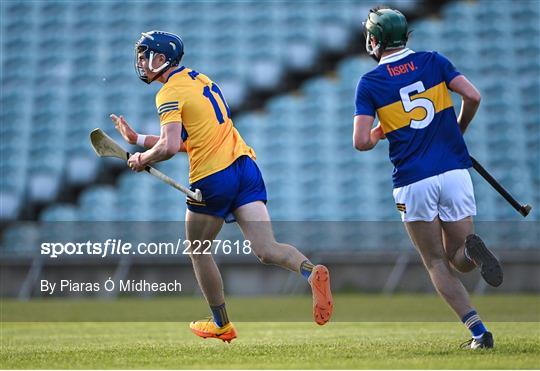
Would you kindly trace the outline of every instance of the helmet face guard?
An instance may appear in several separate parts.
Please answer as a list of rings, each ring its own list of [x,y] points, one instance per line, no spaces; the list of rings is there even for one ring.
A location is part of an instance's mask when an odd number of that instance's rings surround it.
[[[139,53],[144,53],[146,58],[146,56],[147,46],[141,45],[136,45],[135,48],[135,57],[134,64],[135,70],[139,79],[148,84],[152,81],[148,81],[148,77],[144,68],[139,65]]]
[[[370,28],[378,27],[369,21],[369,16],[367,22],[363,22],[364,27],[365,43],[365,48],[367,53],[371,57],[377,62],[379,62],[385,49],[382,45],[381,39],[375,35],[380,35],[381,33],[380,31],[375,34],[369,31]],[[372,45],[372,38],[376,39],[376,44],[374,48]],[[370,26],[368,29],[368,24]]]
[[[171,64],[170,61],[167,61],[157,68],[153,68],[154,57],[158,54],[153,51],[150,51],[146,46],[142,45],[136,47],[135,56],[135,69],[138,76],[143,82],[149,84],[160,76],[164,71],[165,73],[167,67]],[[159,73],[155,77],[150,80],[148,77],[144,68],[139,65],[138,61],[138,57],[139,53],[144,53],[145,57],[148,61],[147,65],[149,70],[154,73]]]
[[[152,32],[142,33],[141,37],[135,45],[135,57],[134,66],[139,79],[148,84],[159,78],[168,68],[179,65],[184,53],[183,41],[177,36],[173,34],[160,31],[150,31]],[[144,68],[139,65],[138,58],[140,53],[143,53],[147,61],[147,69],[156,74],[153,78],[149,78]],[[166,60],[161,66],[154,68],[154,58],[159,54],[165,55]]]
[[[366,27],[364,31],[365,37],[365,41],[366,39],[365,46],[366,52],[371,56],[377,56],[377,52],[381,49],[381,43]],[[375,47],[372,46],[371,42],[372,36],[373,38],[374,36],[377,41],[377,43]],[[364,28],[365,26],[367,22],[364,22]]]

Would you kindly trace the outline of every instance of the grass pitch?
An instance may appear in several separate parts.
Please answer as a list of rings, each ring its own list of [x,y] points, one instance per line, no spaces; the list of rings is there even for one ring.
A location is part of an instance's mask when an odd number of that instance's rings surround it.
[[[46,300],[23,303],[7,301],[2,302],[1,352],[0,357],[1,368],[68,368],[91,369],[99,368],[146,369],[202,369],[256,369],[275,368],[282,369],[341,368],[358,369],[431,368],[454,369],[537,368],[540,363],[540,326],[538,321],[540,298],[533,296],[489,296],[475,299],[481,314],[483,306],[489,329],[495,334],[496,349],[476,352],[459,348],[459,344],[469,337],[468,331],[452,318],[435,297],[423,295],[404,295],[395,297],[373,296],[336,296],[336,321],[322,327],[309,322],[251,322],[235,321],[240,337],[229,345],[214,339],[202,340],[191,334],[186,322],[11,322],[26,309],[36,307],[45,314],[47,306],[53,306],[54,312],[64,305],[64,310],[74,307],[87,308],[89,317],[99,301]],[[276,320],[287,305],[296,307],[295,312],[308,310],[310,303],[310,297],[290,297],[286,298],[230,299],[230,309],[234,320],[249,318],[250,313],[265,313],[272,307]],[[137,306],[150,310],[153,305],[164,312],[153,320],[168,320],[166,308],[173,310],[184,309],[191,314],[192,305],[199,311],[200,298],[142,300],[126,299],[105,302],[109,311],[117,307],[122,311],[129,307],[137,313]],[[403,320],[415,320],[408,311],[417,311],[410,303],[421,306],[426,314],[431,310],[449,316],[448,322],[443,319],[409,322]],[[382,322],[381,318],[361,318],[369,313],[368,308],[380,306],[384,304],[392,307],[379,307],[382,313],[396,313],[388,321],[395,321],[403,313],[402,322]],[[511,322],[499,322],[509,318],[505,302],[512,302],[515,309]],[[377,322],[338,322],[353,314],[359,315],[358,321],[380,320]],[[86,314],[80,308],[76,311],[81,320]],[[76,315],[69,320],[77,321]]]

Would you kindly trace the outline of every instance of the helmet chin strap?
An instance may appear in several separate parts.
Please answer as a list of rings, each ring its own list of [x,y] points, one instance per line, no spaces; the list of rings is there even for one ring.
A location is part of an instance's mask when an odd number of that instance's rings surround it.
[[[154,51],[150,51],[149,56],[149,63],[148,61],[149,70],[154,73],[156,73],[161,71],[171,63],[168,61],[164,63],[159,67],[154,69],[153,66]]]
[[[150,83],[154,81],[160,77],[167,69],[167,68],[170,64],[170,62],[168,61],[164,63],[159,67],[157,68],[153,68],[153,64],[154,52],[150,51],[149,55],[148,66],[149,70],[154,73],[158,73],[147,83]]]

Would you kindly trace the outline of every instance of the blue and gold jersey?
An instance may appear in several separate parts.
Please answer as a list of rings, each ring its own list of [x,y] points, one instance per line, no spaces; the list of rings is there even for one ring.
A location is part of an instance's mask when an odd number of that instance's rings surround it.
[[[356,92],[356,108],[355,115],[367,115],[379,118],[383,130],[389,142],[390,150],[390,159],[394,165],[393,180],[395,189],[450,170],[468,168],[472,166],[470,158],[459,127],[452,103],[448,85],[452,80],[460,74],[446,58],[435,52],[415,52],[406,48],[398,52],[381,59],[378,67],[363,76],[358,84]]]
[[[190,171],[189,180],[190,184],[226,168],[238,158],[245,155],[255,160],[256,156],[254,150],[246,144],[236,129],[230,116],[230,110],[219,87],[205,75],[182,66],[173,71],[156,96],[156,106],[161,126],[173,123],[182,123],[182,140],[184,141],[190,164]]]

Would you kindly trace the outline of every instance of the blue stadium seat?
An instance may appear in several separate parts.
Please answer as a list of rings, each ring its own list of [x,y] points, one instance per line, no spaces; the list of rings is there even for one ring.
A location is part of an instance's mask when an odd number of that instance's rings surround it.
[[[55,204],[46,208],[40,215],[40,220],[46,222],[72,221],[77,221],[78,217],[77,209],[74,205],[68,204]]]
[[[86,221],[112,221],[117,220],[117,212],[116,208],[117,192],[113,186],[96,186],[84,191],[79,198],[79,204],[80,210],[77,217],[81,220]]]

